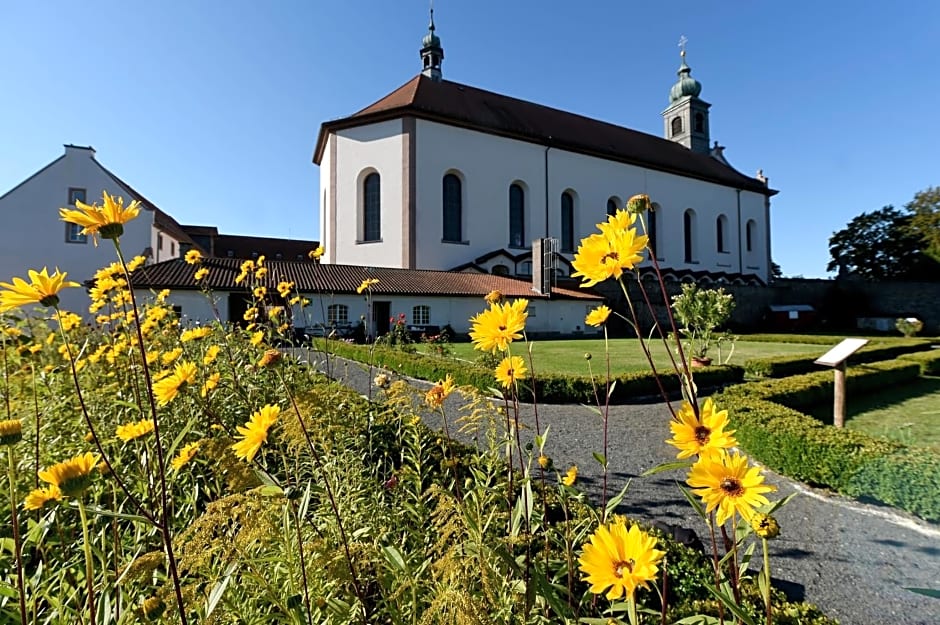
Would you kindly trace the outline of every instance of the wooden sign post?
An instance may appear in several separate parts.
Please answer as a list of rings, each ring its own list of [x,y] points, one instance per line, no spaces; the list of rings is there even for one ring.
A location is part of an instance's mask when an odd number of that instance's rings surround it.
[[[814,362],[819,365],[834,367],[834,392],[833,415],[833,425],[838,428],[844,427],[845,413],[845,394],[846,360],[859,349],[870,341],[866,339],[851,338],[845,339],[835,346]]]

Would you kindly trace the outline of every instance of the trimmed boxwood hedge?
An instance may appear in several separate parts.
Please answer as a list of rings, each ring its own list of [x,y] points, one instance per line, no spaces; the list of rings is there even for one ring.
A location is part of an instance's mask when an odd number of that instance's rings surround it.
[[[940,349],[933,349],[930,351],[926,351],[902,355],[898,357],[899,359],[918,363],[921,369],[921,375],[937,376],[940,375]]]
[[[492,370],[472,363],[405,352],[398,349],[377,346],[370,352],[369,346],[332,342],[327,346],[322,340],[317,340],[318,347],[338,356],[366,363],[371,361],[374,365],[411,377],[432,381],[442,380],[449,373],[458,385],[468,385],[486,391],[497,385]],[[535,382],[535,390],[538,401],[546,403],[595,403],[595,389],[589,376],[574,376],[539,374]],[[610,398],[611,403],[621,403],[641,398],[659,395],[659,388],[651,372],[633,372],[618,377]],[[712,388],[743,382],[745,370],[740,366],[723,365],[695,370],[695,383],[702,388]],[[680,391],[679,379],[676,373],[661,373],[663,385],[670,394]],[[521,401],[532,401],[532,395],[529,384],[524,384],[520,394]],[[603,403],[605,388],[603,379],[598,379],[597,393]]]
[[[823,486],[856,498],[869,499],[906,510],[927,520],[940,521],[940,455],[925,449],[911,448],[898,443],[875,438],[862,433],[828,426],[791,408],[741,392],[740,388],[753,386],[746,384],[718,394],[716,400],[721,407],[728,409],[736,436],[743,449],[774,470],[812,485]]]
[[[821,368],[814,363],[818,356],[795,355],[770,358],[756,358],[745,360],[744,367],[749,376],[778,378],[817,371]],[[874,341],[866,345],[850,357],[851,364],[868,363],[893,359],[905,354],[927,351],[932,349],[931,341],[922,339],[898,339],[889,341]]]

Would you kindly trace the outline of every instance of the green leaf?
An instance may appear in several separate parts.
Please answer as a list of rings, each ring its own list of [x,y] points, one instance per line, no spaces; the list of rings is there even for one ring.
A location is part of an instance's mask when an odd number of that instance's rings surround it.
[[[691,491],[677,482],[678,487],[690,504],[700,517],[708,523],[708,519],[704,509],[701,503]]]
[[[706,585],[705,588],[723,604],[739,619],[747,625],[756,625],[752,619],[738,606],[736,602],[727,595],[717,590],[710,585]]]
[[[936,589],[921,588],[905,587],[905,589],[914,593],[926,596],[937,599],[940,599],[940,590]]]
[[[631,484],[632,479],[629,479],[617,495],[613,497],[607,502],[606,509],[606,516],[609,517],[612,512],[618,507],[624,498],[627,491]]]
[[[208,617],[214,610],[221,599],[231,579],[233,572],[237,566],[237,562],[233,562],[226,568],[223,579],[218,582],[211,590],[207,599],[205,616]]]
[[[388,563],[406,575],[410,575],[409,568],[399,550],[395,547],[391,545],[385,545],[381,547],[381,549]]]
[[[682,461],[677,461],[660,464],[642,473],[640,477],[644,477],[670,470],[688,468],[692,466],[694,462],[690,460],[680,460]]]
[[[594,458],[603,468],[607,469],[607,460],[605,456],[597,451],[591,453]]]

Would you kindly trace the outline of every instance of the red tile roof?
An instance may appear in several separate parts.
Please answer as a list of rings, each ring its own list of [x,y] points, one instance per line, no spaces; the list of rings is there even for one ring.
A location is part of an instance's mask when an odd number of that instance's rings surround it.
[[[373,104],[350,116],[322,124],[313,159],[316,164],[320,164],[328,135],[338,130],[401,117],[407,115],[496,135],[510,137],[570,151],[691,177],[768,195],[777,193],[759,180],[745,175],[711,156],[694,152],[675,142],[634,130],[564,111],[449,81],[436,81],[419,74],[407,83]]]
[[[539,299],[550,299],[533,291],[530,281],[493,275],[390,268],[376,268],[348,265],[319,264],[310,262],[266,259],[263,264],[269,269],[264,285],[274,289],[279,281],[294,281],[296,291],[304,293],[354,293],[364,279],[373,278],[380,280],[371,288],[374,295],[416,295],[482,297],[494,289],[502,292],[505,297]],[[175,259],[140,268],[132,274],[132,283],[136,288],[165,289],[197,289],[193,276],[197,268],[180,259]],[[238,285],[234,282],[243,261],[233,258],[208,258],[200,265],[210,270],[204,285],[215,291],[232,291],[246,289],[245,284]],[[551,299],[575,299],[592,301],[603,299],[590,290],[558,288],[552,290]]]

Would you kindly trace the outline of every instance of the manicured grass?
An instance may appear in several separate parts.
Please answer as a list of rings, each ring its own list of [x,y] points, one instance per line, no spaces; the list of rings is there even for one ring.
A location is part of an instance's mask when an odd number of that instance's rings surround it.
[[[575,375],[589,375],[588,363],[585,358],[586,352],[592,355],[591,365],[596,375],[605,374],[605,345],[602,339],[591,339],[535,341],[531,343],[536,368],[539,372]],[[737,341],[729,364],[743,365],[744,361],[750,358],[800,354],[823,354],[826,350],[825,346],[797,343],[782,343]],[[642,352],[637,339],[611,339],[609,343],[611,362],[611,374],[616,375],[633,371],[648,370],[649,366]],[[469,343],[456,343],[449,346],[452,358],[474,361],[481,354]],[[652,344],[653,359],[658,368],[672,368],[665,346],[659,341]],[[525,344],[517,342],[512,345],[512,352],[520,356],[526,348]],[[714,347],[709,353],[717,365],[720,352]],[[721,353],[722,363],[728,355],[728,346],[723,345]],[[420,351],[425,351],[424,346],[419,346]]]
[[[881,389],[874,393],[856,397],[846,397],[846,427],[879,437],[895,440],[909,445],[924,446],[940,451],[940,377],[922,377],[913,383]],[[831,423],[831,404],[812,409],[811,414],[827,423]]]

